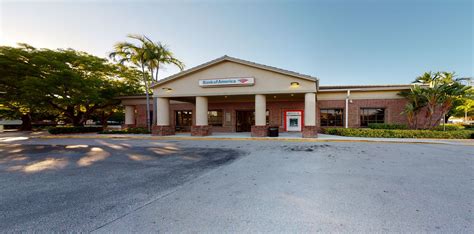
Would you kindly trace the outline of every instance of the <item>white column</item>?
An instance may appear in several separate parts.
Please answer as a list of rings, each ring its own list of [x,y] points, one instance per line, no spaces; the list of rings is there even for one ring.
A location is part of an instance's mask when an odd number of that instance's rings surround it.
[[[305,101],[304,118],[304,122],[305,126],[316,126],[316,94],[314,93],[306,93],[305,96]]]
[[[347,94],[345,102],[345,128],[348,128],[349,114],[349,104],[350,94],[350,90],[347,90]]]
[[[207,126],[208,124],[208,98],[206,97],[202,97],[198,96],[197,98],[196,96],[196,126]]]
[[[163,98],[159,97],[156,99],[157,103],[156,104],[157,108],[156,113],[157,111],[157,120],[156,122],[158,126],[169,126],[170,124],[170,118],[169,99],[167,98]]]
[[[130,105],[126,105],[125,108],[125,124],[127,125],[131,125],[135,124],[135,107]]]
[[[266,124],[266,97],[265,95],[257,94],[255,97],[255,125],[258,126],[265,126]]]

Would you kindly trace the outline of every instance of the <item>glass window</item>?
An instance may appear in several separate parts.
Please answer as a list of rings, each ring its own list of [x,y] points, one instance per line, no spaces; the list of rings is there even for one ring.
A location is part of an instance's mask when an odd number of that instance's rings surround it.
[[[223,111],[221,110],[210,110],[212,111],[208,111],[208,124],[212,126],[223,126]]]
[[[343,126],[343,109],[321,109],[320,112],[321,127],[334,126]]]
[[[384,123],[385,121],[385,109],[383,108],[361,108],[360,125],[364,127],[367,127],[369,123]]]

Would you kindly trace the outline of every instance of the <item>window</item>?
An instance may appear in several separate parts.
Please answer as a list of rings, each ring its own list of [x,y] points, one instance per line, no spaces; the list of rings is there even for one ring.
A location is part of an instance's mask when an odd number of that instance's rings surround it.
[[[384,123],[385,115],[385,109],[383,108],[362,108],[361,111],[360,122],[361,120],[360,125],[364,127],[367,127],[369,123]]]
[[[343,126],[343,109],[321,109],[320,112],[321,127],[334,126]]]
[[[210,110],[212,111],[208,111],[208,124],[212,126],[223,126],[223,111],[221,110]]]

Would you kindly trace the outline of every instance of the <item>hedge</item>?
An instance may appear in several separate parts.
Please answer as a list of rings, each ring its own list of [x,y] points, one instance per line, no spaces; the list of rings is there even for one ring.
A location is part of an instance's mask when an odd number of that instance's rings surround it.
[[[408,126],[404,124],[393,124],[375,123],[370,123],[368,126],[368,128],[373,129],[408,129]]]
[[[466,129],[473,129],[474,131],[474,124],[470,125],[461,125]]]
[[[119,130],[108,130],[100,131],[99,134],[150,134],[150,130],[149,132],[146,128],[127,128],[129,129]]]
[[[444,128],[443,126],[441,123],[440,125],[433,128],[433,130],[440,131],[444,131],[444,130],[448,131],[452,131],[461,130],[465,129],[465,127],[461,125],[447,124],[445,124]]]
[[[51,134],[61,134],[80,133],[86,133],[97,132],[102,131],[102,127],[86,127],[74,126],[76,127],[71,126],[69,127],[52,127],[48,129],[48,132]]]
[[[365,129],[343,128],[327,128],[323,131],[327,134],[344,136],[359,137],[365,137],[388,138],[426,138],[449,139],[474,139],[474,131],[470,130],[446,131],[420,130],[409,130],[387,129]]]

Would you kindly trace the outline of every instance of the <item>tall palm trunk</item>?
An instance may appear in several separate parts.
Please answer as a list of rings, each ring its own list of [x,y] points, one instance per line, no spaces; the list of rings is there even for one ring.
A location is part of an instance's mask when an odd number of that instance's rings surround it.
[[[147,82],[145,71],[144,65],[143,62],[141,66],[142,70],[142,72],[144,83],[145,81],[146,105],[146,117],[147,127],[148,131],[151,131],[150,118],[150,106],[149,108],[150,102],[149,97],[149,93],[148,80]]]
[[[159,71],[159,65],[158,63],[155,73],[155,81],[158,81],[159,77],[158,79]]]

